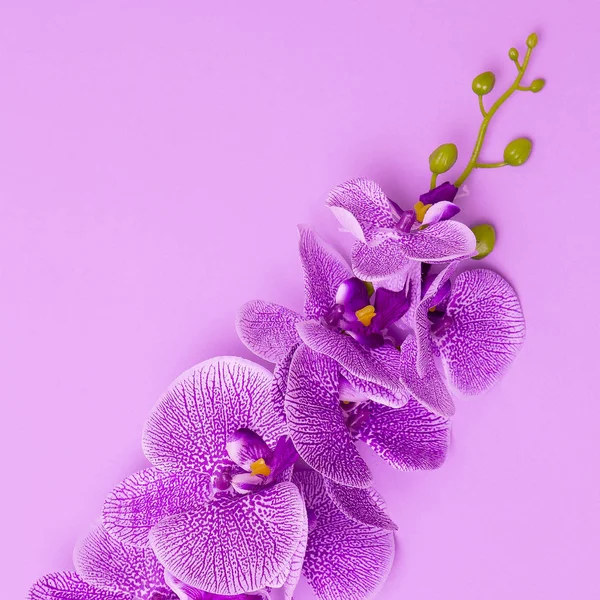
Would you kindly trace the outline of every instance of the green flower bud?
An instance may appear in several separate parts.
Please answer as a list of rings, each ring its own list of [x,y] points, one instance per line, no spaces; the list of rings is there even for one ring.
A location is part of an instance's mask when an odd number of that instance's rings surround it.
[[[495,84],[495,76],[493,72],[489,71],[476,76],[472,83],[472,88],[475,93],[480,96],[486,95],[491,92]]]
[[[532,49],[535,48],[538,42],[538,37],[536,33],[531,33],[528,37],[526,41],[527,46]]]
[[[510,49],[508,55],[510,59],[514,61],[518,60],[519,56],[519,53],[517,49],[513,47],[513,48]]]
[[[510,142],[506,147],[504,151],[504,160],[508,165],[515,166],[521,166],[529,159],[532,149],[532,141],[526,138],[520,138]]]
[[[458,150],[455,144],[451,143],[448,143],[441,145],[433,151],[429,157],[429,164],[431,172],[437,174],[445,173],[447,171],[455,164],[458,156]]]
[[[472,258],[479,260],[489,255],[493,251],[496,240],[496,233],[494,227],[488,224],[484,224],[471,227],[471,228],[476,238],[476,247],[477,255]]]
[[[540,91],[544,88],[545,84],[545,80],[541,79],[536,79],[531,83],[530,88],[532,92],[536,93]]]

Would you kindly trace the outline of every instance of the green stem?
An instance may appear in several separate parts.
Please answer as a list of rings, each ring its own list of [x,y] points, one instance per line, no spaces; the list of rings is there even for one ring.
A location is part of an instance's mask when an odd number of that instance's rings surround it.
[[[478,96],[479,100],[479,105],[482,116],[485,118],[487,113],[486,112],[483,101],[483,96],[481,95]]]
[[[434,189],[436,186],[437,179],[437,175],[436,173],[432,173],[432,175],[430,185],[430,189]]]
[[[497,168],[507,166],[508,162],[498,162],[496,163],[477,163],[475,164],[475,168]]]
[[[484,116],[480,127],[473,152],[465,169],[455,182],[455,187],[460,187],[465,181],[471,173],[478,165],[478,160],[489,124],[493,116],[509,97],[518,89],[527,67],[531,56],[532,48],[528,48],[523,63],[515,80],[511,86],[498,98]]]

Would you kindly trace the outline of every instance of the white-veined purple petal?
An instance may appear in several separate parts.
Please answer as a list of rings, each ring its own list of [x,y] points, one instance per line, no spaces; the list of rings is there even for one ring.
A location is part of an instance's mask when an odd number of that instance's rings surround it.
[[[402,389],[400,393],[394,394],[386,388],[371,382],[366,381],[355,376],[343,368],[341,373],[345,381],[342,381],[342,386],[340,386],[341,395],[340,400],[351,402],[360,402],[368,399],[388,406],[397,407],[404,406],[408,401],[410,396],[406,390]]]
[[[294,474],[294,480],[300,489],[306,503],[307,510],[313,515],[314,526],[309,533],[303,571],[318,600],[363,600],[374,597],[384,584],[392,566],[394,554],[394,535],[389,531],[368,526],[350,519],[339,511],[326,492],[322,477],[314,471],[301,471]]]
[[[453,202],[445,201],[441,201],[434,204],[426,211],[422,224],[425,225],[429,225],[443,220],[447,220],[457,215],[460,211],[460,207]]]
[[[132,598],[129,594],[125,594],[118,592],[113,592],[95,587],[85,582],[80,576],[73,572],[54,572],[46,575],[37,580],[30,590],[27,596],[28,600],[131,600]]]
[[[394,277],[405,277],[414,262],[405,255],[403,244],[396,238],[387,238],[378,245],[371,247],[358,242],[353,245],[351,255],[352,267],[355,273],[360,279],[373,282]]]
[[[422,299],[418,304],[415,311],[415,316],[414,327],[415,331],[417,355],[416,362],[416,369],[419,376],[424,377],[427,373],[433,360],[432,340],[430,331],[431,325],[428,315],[429,309],[434,307],[436,297],[442,288],[449,282],[450,278],[454,273],[458,265],[458,261],[454,261],[448,265],[437,274],[425,292]]]
[[[308,465],[337,482],[357,487],[365,487],[370,484],[371,474],[366,464],[356,449],[343,417],[339,396],[339,366],[335,361],[302,345],[297,350],[292,361],[288,382],[285,409],[290,436],[297,451]]]
[[[185,583],[167,571],[165,573],[165,581],[177,596],[181,600],[270,600],[270,594],[265,590],[261,590],[254,592],[250,592],[246,594],[236,594],[235,596],[214,594],[195,588]]]
[[[151,545],[160,561],[170,573],[194,587],[216,594],[232,595],[262,589],[278,578],[281,573],[288,572],[295,551],[302,536],[305,509],[297,487],[288,481],[258,492],[236,498],[218,497],[195,511],[168,517],[155,526],[151,533]]]
[[[349,266],[342,256],[308,227],[300,226],[299,231],[300,235],[299,246],[301,261],[304,273],[305,297],[305,313],[308,319],[320,317],[334,305],[337,291],[342,282],[354,276]]]
[[[294,326],[303,319],[301,315],[285,307],[274,303],[255,300],[246,303],[239,309],[236,318],[236,329],[240,339],[248,349],[258,356],[270,362],[277,362],[284,358],[288,350],[300,341]]]
[[[455,411],[453,399],[437,369],[433,359],[424,367],[422,377],[417,371],[417,347],[414,335],[409,335],[403,342],[401,348],[401,359],[402,363],[401,376],[403,382],[411,396],[422,404],[429,410],[441,416],[449,417],[453,415]]]
[[[379,493],[373,488],[362,489],[345,487],[329,480],[325,479],[325,488],[330,498],[338,509],[348,517],[353,520],[366,525],[382,529],[393,530],[398,530],[397,526],[387,514],[385,502]]]
[[[400,380],[400,353],[396,348],[388,344],[377,348],[367,348],[350,337],[331,330],[315,321],[307,321],[298,325],[298,331],[302,339],[307,346],[316,352],[328,356],[336,361],[349,373],[356,377],[385,388],[400,398],[405,391]]]
[[[270,465],[272,456],[272,452],[262,438],[254,432],[249,429],[241,428],[231,434],[227,440],[226,449],[229,458],[240,467],[246,471],[250,471],[253,463],[260,459],[264,459],[266,463]]]
[[[284,594],[284,600],[293,600],[293,595],[299,581],[301,575],[307,546],[308,530],[309,528],[306,508],[303,501],[304,513],[303,525],[300,540],[292,558],[290,565],[290,570],[285,581],[282,586]]]
[[[350,232],[360,241],[369,244],[376,243],[382,236],[381,230],[393,228],[396,223],[389,200],[381,188],[376,182],[363,178],[357,178],[340,184],[331,191],[326,202],[344,229]]]
[[[402,252],[408,259],[430,263],[442,263],[454,260],[467,258],[476,254],[476,241],[475,236],[471,229],[462,223],[455,221],[440,221],[419,230],[408,233],[396,232],[396,237]]]
[[[226,444],[230,435],[240,428],[247,428],[258,433],[271,448],[280,436],[286,433],[282,406],[277,405],[271,392],[272,374],[264,368],[244,359],[233,357],[221,357],[208,360],[183,373],[169,388],[154,408],[146,423],[142,439],[144,453],[153,465],[161,469],[182,472],[193,470],[211,475],[217,466],[227,457]]]
[[[162,594],[168,598],[173,598],[173,593],[164,582],[164,569],[159,563],[151,549],[124,545],[109,535],[102,526],[96,526],[78,543],[74,551],[73,560],[77,574],[90,585],[113,592],[128,594],[133,598],[141,600],[151,600],[155,594]]]
[[[449,423],[447,419],[431,413],[415,400],[411,399],[406,406],[396,409],[372,403],[364,407],[367,414],[358,433],[359,438],[372,447],[374,451],[395,468],[405,471],[434,469],[440,467],[445,459],[449,442]]]
[[[513,361],[524,342],[525,334],[525,321],[517,295],[508,282],[495,272],[483,268],[462,273],[454,281],[446,313],[453,323],[438,337],[433,337],[440,351],[446,375],[452,385],[462,393],[472,395],[485,391],[499,379]]]
[[[103,520],[104,526],[111,536],[124,544],[138,546],[147,546],[149,542],[148,536],[152,527],[164,517],[186,511],[204,502],[211,495],[210,477],[192,471],[185,473],[169,473],[153,468],[148,468],[130,476],[116,486],[106,499],[103,509]]]

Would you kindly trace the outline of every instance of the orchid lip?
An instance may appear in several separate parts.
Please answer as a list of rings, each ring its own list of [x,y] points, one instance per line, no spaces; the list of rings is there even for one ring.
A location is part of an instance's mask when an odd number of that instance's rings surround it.
[[[454,319],[449,315],[445,314],[440,318],[435,320],[430,329],[432,334],[437,337],[441,337],[454,323]]]

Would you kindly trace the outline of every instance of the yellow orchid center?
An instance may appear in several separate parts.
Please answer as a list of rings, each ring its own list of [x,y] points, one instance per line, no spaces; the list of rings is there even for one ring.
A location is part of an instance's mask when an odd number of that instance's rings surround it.
[[[263,458],[259,458],[259,459],[255,461],[250,465],[251,473],[253,475],[259,475],[268,476],[271,474],[271,470],[269,466],[268,466]]]
[[[373,305],[368,305],[354,312],[359,321],[364,325],[368,327],[371,324],[372,320],[376,315],[375,309]]]
[[[414,206],[415,213],[417,221],[422,223],[424,219],[425,215],[428,210],[433,204],[424,204],[419,200]]]

